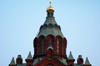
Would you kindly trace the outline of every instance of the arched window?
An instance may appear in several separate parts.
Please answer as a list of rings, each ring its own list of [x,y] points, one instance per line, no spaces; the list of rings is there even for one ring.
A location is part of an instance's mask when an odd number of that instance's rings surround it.
[[[38,42],[36,42],[36,54],[38,54]]]
[[[50,37],[49,41],[49,45],[52,45],[52,39]]]
[[[64,42],[62,45],[62,54],[64,54]]]
[[[59,39],[57,39],[57,53],[59,53]]]
[[[50,12],[48,12],[48,17],[50,14]]]
[[[42,39],[42,54],[44,51],[44,39]]]

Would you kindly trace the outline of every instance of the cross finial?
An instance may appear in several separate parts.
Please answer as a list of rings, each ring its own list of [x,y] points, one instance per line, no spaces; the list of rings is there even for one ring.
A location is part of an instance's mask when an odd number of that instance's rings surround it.
[[[50,5],[51,7],[51,3],[50,1]]]

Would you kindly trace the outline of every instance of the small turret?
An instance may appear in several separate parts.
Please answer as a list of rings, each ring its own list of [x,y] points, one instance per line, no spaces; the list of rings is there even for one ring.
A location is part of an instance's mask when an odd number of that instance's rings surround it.
[[[47,46],[49,46],[50,45],[50,43],[53,49],[54,53],[53,51],[54,55],[55,56],[61,58],[62,57],[66,59],[67,58],[66,55],[66,44],[67,46],[66,38],[64,38],[63,34],[62,34],[60,26],[56,23],[55,19],[53,13],[54,15],[54,10],[51,6],[51,2],[50,1],[50,6],[48,7],[46,11],[47,11],[47,16],[45,21],[43,25],[41,25],[39,32],[34,40],[34,48],[35,52],[34,55],[34,59],[37,58],[41,57],[45,57],[46,56],[48,51],[47,48],[52,48]]]
[[[70,53],[67,61],[68,65],[69,66],[74,66],[74,63],[75,59],[74,59],[72,54],[70,50]]]
[[[16,64],[22,64],[22,60],[21,55],[18,55],[17,59],[16,60]]]
[[[27,64],[26,62],[27,66],[32,66],[33,62],[33,59],[30,51],[26,60]]]
[[[82,55],[79,55],[77,60],[77,64],[83,64],[83,60]]]
[[[8,65],[11,66],[16,66],[15,62],[14,57],[13,57],[10,64]]]
[[[91,66],[90,62],[89,61],[87,56],[86,59],[84,66]]]

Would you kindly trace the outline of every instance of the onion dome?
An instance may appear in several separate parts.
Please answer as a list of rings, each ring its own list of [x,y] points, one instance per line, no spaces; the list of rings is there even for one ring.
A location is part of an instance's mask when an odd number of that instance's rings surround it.
[[[56,11],[52,8],[51,3],[50,1],[50,6],[48,7],[46,11],[49,12],[47,11],[52,10],[53,12]]]
[[[46,11],[47,11],[47,16],[45,21],[43,25],[41,25],[39,32],[37,36],[37,38],[42,35],[44,35],[46,38],[46,36],[51,34],[52,35],[55,37],[58,35],[62,37],[63,38],[64,38],[63,34],[62,34],[60,26],[57,24],[53,15],[54,10],[51,6],[51,2],[50,1],[50,6],[48,7]]]

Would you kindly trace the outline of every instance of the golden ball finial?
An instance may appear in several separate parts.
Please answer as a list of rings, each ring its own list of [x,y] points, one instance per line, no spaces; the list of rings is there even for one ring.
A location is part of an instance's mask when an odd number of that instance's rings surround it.
[[[55,10],[51,7],[51,3],[50,1],[50,6],[48,7],[46,11],[49,12],[47,11],[52,10],[54,13]]]

